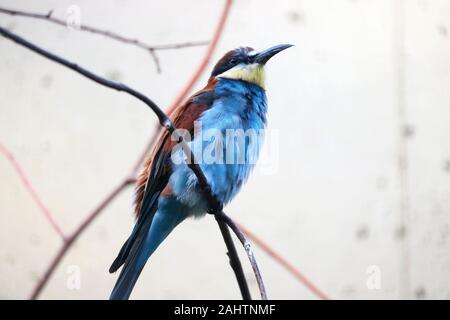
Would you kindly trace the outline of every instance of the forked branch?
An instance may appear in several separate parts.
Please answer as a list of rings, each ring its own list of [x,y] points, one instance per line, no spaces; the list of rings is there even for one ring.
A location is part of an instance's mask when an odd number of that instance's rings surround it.
[[[208,41],[187,42],[181,43],[176,43],[160,45],[151,45],[135,38],[131,38],[111,31],[87,25],[79,24],[81,25],[75,26],[75,29],[103,36],[123,43],[135,46],[148,52],[151,56],[156,66],[157,72],[161,73],[161,68],[156,51],[178,49],[207,45]],[[24,11],[0,7],[0,13],[46,21],[57,25],[65,27],[69,26],[68,22],[62,19],[53,16],[53,11],[51,10],[46,14]]]

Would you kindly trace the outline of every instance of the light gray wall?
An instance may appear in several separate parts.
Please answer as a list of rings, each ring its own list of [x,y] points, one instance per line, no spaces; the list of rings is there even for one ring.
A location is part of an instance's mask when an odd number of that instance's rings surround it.
[[[277,171],[272,174],[258,169],[227,211],[283,254],[333,298],[428,298],[449,299],[450,291],[450,2],[443,0],[355,0],[251,1],[237,0],[213,60],[235,46],[248,45],[261,49],[280,43],[296,44],[268,65],[269,128],[279,134]],[[155,118],[145,106],[127,96],[99,86],[0,37],[0,141],[15,153],[42,197],[66,231],[70,231],[128,171],[154,128]],[[148,53],[107,39],[24,18],[0,16],[0,23],[38,44],[106,76],[113,77],[142,90],[162,106],[170,103],[194,70],[205,48],[160,52],[162,74],[157,74]],[[181,225],[151,259],[137,285],[132,298],[240,298],[235,281],[225,255],[225,248],[213,219],[208,217]],[[205,40],[210,38],[224,1],[25,1],[1,0],[0,6],[45,12],[54,8],[54,15],[64,18],[69,4],[80,6],[82,22],[137,37],[153,44]],[[61,243],[4,157],[0,159],[0,298],[26,298]],[[132,227],[130,188],[113,202],[76,243],[57,270],[41,298],[106,299],[117,277],[106,271]],[[260,250],[255,248],[270,298],[308,299],[316,297]],[[81,290],[69,290],[66,285],[71,265],[81,269]],[[374,290],[369,283],[379,274],[382,288]],[[245,270],[252,279],[250,267],[243,256]],[[256,283],[251,279],[252,292],[256,295]],[[206,74],[197,88],[206,82]]]

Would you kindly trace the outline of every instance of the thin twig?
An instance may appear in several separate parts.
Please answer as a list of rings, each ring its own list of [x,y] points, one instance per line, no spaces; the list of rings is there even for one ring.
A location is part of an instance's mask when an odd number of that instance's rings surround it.
[[[246,238],[239,228],[230,217],[229,217],[222,211],[216,215],[216,219],[221,220],[227,224],[233,231],[240,241],[244,248],[246,252],[253,270],[254,272],[262,300],[267,300],[267,294],[265,288],[260,271],[253,252],[251,245]]]
[[[107,79],[97,75],[73,62],[67,60],[59,56],[39,47],[19,36],[1,27],[0,28],[0,34],[22,46],[26,47],[34,52],[39,54],[72,70],[84,76],[97,83],[115,90],[125,92],[140,100],[152,109],[152,110],[157,116],[161,125],[167,129],[173,131],[175,130],[169,118],[165,114],[153,101],[143,94],[122,83]]]
[[[99,35],[127,44],[133,45],[148,52],[151,56],[159,73],[162,71],[156,51],[178,49],[207,45],[208,41],[189,42],[158,45],[150,45],[137,39],[124,36],[114,32],[86,25],[79,25],[75,29],[88,32]],[[5,8],[0,7],[0,13],[42,20],[62,26],[67,27],[68,25],[67,21],[54,17],[52,10],[45,14],[24,11]]]
[[[51,212],[44,203],[39,196],[25,173],[16,160],[12,153],[0,142],[0,153],[2,153],[10,163],[20,178],[26,189],[27,189],[34,201],[43,213],[53,228],[64,241],[66,236],[58,222],[56,220]]]
[[[229,263],[236,275],[238,284],[239,285],[243,300],[251,300],[251,296],[247,282],[245,278],[245,274],[243,272],[242,266],[228,227],[226,223],[219,219],[219,215],[216,214],[215,217],[220,229],[226,245],[228,250]]]

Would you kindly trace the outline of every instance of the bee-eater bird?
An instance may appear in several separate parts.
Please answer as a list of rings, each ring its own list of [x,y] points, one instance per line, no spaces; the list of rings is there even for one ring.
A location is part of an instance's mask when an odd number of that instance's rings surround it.
[[[262,135],[244,137],[245,144],[235,144],[236,136],[230,136],[230,132],[237,131],[246,132],[250,130],[261,131],[265,128],[266,123],[267,101],[265,91],[265,76],[264,67],[267,61],[276,54],[292,46],[283,44],[258,52],[249,47],[241,47],[230,51],[221,58],[214,68],[206,86],[173,111],[171,117],[176,128],[184,130],[194,137],[188,143],[208,181],[212,193],[221,204],[225,205],[237,194],[253,167],[261,145]],[[136,223],[132,232],[109,269],[111,274],[124,265],[109,299],[128,299],[137,280],[144,266],[151,255],[174,228],[187,217],[197,217],[203,215],[210,209],[204,193],[200,190],[196,176],[186,164],[187,160],[181,148],[176,148],[177,144],[168,132],[163,132],[147,160],[137,182],[135,204]],[[195,127],[200,123],[202,132],[213,132],[210,143],[204,146],[204,137],[195,133]],[[214,155],[216,161],[198,161],[197,154],[202,155],[207,150]],[[226,154],[226,161],[220,158]]]

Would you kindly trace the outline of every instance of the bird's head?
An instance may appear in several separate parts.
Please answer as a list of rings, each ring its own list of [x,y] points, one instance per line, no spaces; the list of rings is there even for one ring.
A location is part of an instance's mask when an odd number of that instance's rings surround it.
[[[268,60],[276,54],[292,46],[289,44],[283,44],[281,45],[277,45],[263,51],[259,52],[250,47],[240,47],[230,51],[223,56],[215,66],[211,75],[212,78],[222,78],[246,81],[257,85],[264,88],[265,80],[264,66]]]

